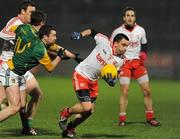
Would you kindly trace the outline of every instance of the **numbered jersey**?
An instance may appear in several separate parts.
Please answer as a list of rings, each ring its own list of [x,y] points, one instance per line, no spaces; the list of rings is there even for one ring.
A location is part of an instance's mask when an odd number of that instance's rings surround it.
[[[75,69],[75,70],[83,76],[84,76],[90,79],[90,80],[94,80],[98,79],[102,67],[107,64],[114,64],[118,69],[124,62],[125,61],[121,58],[114,55],[113,56],[113,51],[111,41],[105,36],[99,33],[94,37],[94,38],[96,42],[96,46],[94,49],[87,58],[78,65]]]
[[[30,42],[37,37],[38,37],[38,33],[34,27],[32,25],[28,24],[22,24],[24,25],[19,25],[15,30],[16,36],[16,40],[18,44],[19,42],[17,41],[21,41],[21,45],[23,43],[25,44],[29,42]],[[15,45],[17,46],[17,44]],[[17,49],[17,47],[15,48]]]
[[[43,42],[38,38],[36,38],[31,42],[29,42],[25,44],[19,39],[16,44],[16,51],[15,51],[13,56],[12,59],[8,60],[8,62],[7,62],[11,70],[13,70],[16,74],[20,75],[20,76],[25,74],[26,72],[27,71],[34,67],[40,63],[45,64],[43,65],[48,65],[49,61],[51,63],[50,59],[47,53],[47,51],[45,47]]]
[[[5,27],[1,30],[0,34],[0,38],[4,40],[3,46],[0,47],[2,47],[2,51],[0,57],[1,60],[6,61],[12,57],[13,55],[13,53],[15,42],[14,43],[15,37],[16,36],[15,33],[10,30],[12,26],[20,25],[23,24],[23,23],[19,16],[18,16],[16,17],[15,17],[10,20],[9,21]]]
[[[15,45],[14,54],[12,58],[13,59],[8,60],[8,64],[11,70],[12,69],[16,74],[21,75],[22,75],[27,71],[34,67],[40,63],[47,64],[48,62],[51,63],[51,61],[50,60],[43,42],[37,37],[37,33],[35,29],[29,24],[24,24],[18,26],[15,31],[17,40]]]
[[[127,30],[125,27],[125,25],[123,25],[118,28],[114,30],[111,36],[111,40],[113,40],[116,35],[120,33],[122,33],[128,36],[129,40],[130,40],[130,44],[127,49],[125,53],[126,58],[129,60],[135,59],[139,59],[139,54],[141,50],[141,44],[146,44],[147,42],[145,30],[141,27],[136,24],[135,24],[134,28],[131,30]]]

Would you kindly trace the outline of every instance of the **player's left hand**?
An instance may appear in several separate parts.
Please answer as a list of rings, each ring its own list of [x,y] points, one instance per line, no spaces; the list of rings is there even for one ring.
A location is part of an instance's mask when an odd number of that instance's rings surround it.
[[[82,38],[82,34],[79,32],[75,32],[71,33],[71,40],[80,40],[78,39]]]
[[[108,74],[107,72],[107,75],[102,78],[110,85],[108,86],[114,87],[117,81],[117,78],[112,78],[112,77],[111,73]]]

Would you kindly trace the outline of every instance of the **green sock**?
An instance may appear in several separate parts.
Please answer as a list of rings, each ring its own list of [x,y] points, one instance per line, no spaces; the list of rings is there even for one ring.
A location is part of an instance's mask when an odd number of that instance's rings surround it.
[[[33,119],[28,119],[28,127],[32,127],[33,123]]]

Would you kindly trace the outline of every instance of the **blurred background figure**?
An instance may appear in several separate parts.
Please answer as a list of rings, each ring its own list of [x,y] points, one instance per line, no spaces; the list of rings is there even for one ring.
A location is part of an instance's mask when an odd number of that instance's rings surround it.
[[[144,64],[145,60],[147,59],[147,55],[148,43],[146,37],[146,33],[143,27],[139,26],[136,22],[136,12],[134,8],[132,7],[126,7],[123,11],[123,19],[124,23],[119,27],[114,30],[111,36],[111,41],[113,40],[115,36],[119,33],[123,33],[127,35],[130,39],[130,43],[125,53],[126,61],[124,65],[120,68],[119,79],[121,91],[120,101],[119,126],[125,126],[126,124],[126,111],[128,103],[128,96],[131,79],[136,79],[143,93],[144,97],[144,101],[146,117],[147,123],[148,123],[153,126],[159,126],[160,122],[156,120],[155,120],[152,100],[150,87],[149,83],[149,79],[148,72]]]

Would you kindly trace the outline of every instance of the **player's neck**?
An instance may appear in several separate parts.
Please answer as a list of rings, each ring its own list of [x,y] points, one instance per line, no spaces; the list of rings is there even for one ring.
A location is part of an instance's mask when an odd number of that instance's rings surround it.
[[[28,23],[27,22],[22,14],[18,14],[18,18],[24,23]]]
[[[125,24],[124,23],[124,28],[125,26],[126,30],[131,31],[135,28],[136,24],[132,25],[133,26]]]

